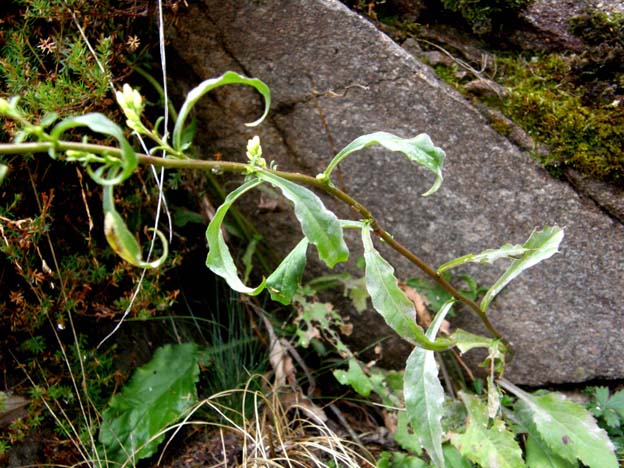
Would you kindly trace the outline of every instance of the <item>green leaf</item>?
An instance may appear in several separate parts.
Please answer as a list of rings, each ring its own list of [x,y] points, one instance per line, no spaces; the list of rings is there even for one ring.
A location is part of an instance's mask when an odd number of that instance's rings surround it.
[[[9,166],[5,165],[7,164],[0,163],[0,185],[2,184],[9,170]]]
[[[437,271],[441,273],[445,271],[468,262],[475,263],[492,263],[497,260],[503,258],[514,258],[525,253],[528,250],[524,247],[519,245],[506,244],[498,249],[489,249],[477,254],[469,254],[452,260],[440,266]]]
[[[452,338],[462,354],[474,348],[490,348],[495,340],[493,339],[470,333],[461,329],[458,329],[452,334]]]
[[[231,289],[241,293],[253,296],[258,294],[265,288],[265,279],[260,285],[255,288],[247,287],[240,279],[238,275],[237,269],[223,236],[221,228],[225,217],[229,209],[238,198],[248,191],[263,183],[258,179],[254,179],[245,183],[230,193],[216,211],[214,216],[207,228],[206,233],[206,237],[209,249],[206,261],[206,266],[215,274],[225,279]]]
[[[91,131],[114,137],[119,143],[122,154],[122,159],[111,158],[96,170],[92,170],[90,166],[87,166],[87,171],[92,178],[98,183],[102,185],[115,185],[127,179],[134,171],[138,165],[138,158],[132,147],[125,137],[121,128],[101,113],[89,113],[81,116],[67,118],[58,123],[53,129],[50,134],[53,141],[58,141],[64,132],[70,129],[83,126],[88,127]],[[56,155],[55,148],[53,147],[48,151],[51,157],[56,159]],[[108,172],[108,177],[103,177],[104,172]]]
[[[553,453],[537,434],[531,431],[528,436],[525,444],[526,462],[528,468],[578,468],[578,462],[573,463],[566,460]]]
[[[444,460],[447,468],[472,468],[473,465],[461,455],[457,449],[453,446],[449,444],[444,444],[442,450],[443,450]]]
[[[401,448],[414,454],[419,455],[422,453],[422,446],[417,435],[410,431],[409,422],[409,416],[406,411],[399,411],[397,414],[397,427],[396,431],[393,435],[393,439]]]
[[[624,419],[624,390],[619,390],[621,391],[615,393],[609,400],[605,409],[605,421],[612,427],[616,427],[621,424]],[[617,418],[618,422],[614,422]]]
[[[360,365],[358,360],[350,357],[348,365],[348,370],[346,371],[340,369],[333,372],[334,375],[338,382],[344,385],[349,385],[360,395],[365,398],[369,397],[371,392],[373,389],[373,385],[368,377]]]
[[[179,151],[185,151],[191,146],[195,136],[197,128],[197,122],[195,118],[193,118],[190,125],[189,125],[182,131],[181,138],[180,146]]]
[[[39,123],[39,127],[46,128],[52,125],[59,117],[58,113],[54,112],[46,114],[40,121]]]
[[[411,278],[406,281],[407,285],[417,290],[420,294],[424,294],[427,300],[429,310],[438,311],[450,298],[451,300],[453,296],[437,283],[425,279],[417,278]],[[444,273],[442,277],[450,282],[450,274]]]
[[[345,158],[352,153],[373,145],[380,145],[391,151],[403,153],[410,161],[420,164],[432,172],[436,175],[436,179],[432,187],[423,195],[426,196],[431,194],[438,190],[443,180],[442,169],[445,157],[444,151],[440,148],[435,146],[429,136],[425,134],[420,134],[413,138],[406,139],[386,132],[377,132],[370,134],[364,135],[356,139],[340,151],[333,159],[323,173],[316,177],[322,180],[329,181],[330,175],[334,168]]]
[[[415,278],[411,278],[406,281],[407,285],[415,289],[420,293],[425,295],[427,302],[428,308],[433,311],[437,311],[449,300],[454,297],[437,283],[427,279]],[[466,284],[467,288],[459,289],[462,294],[472,300],[476,300],[479,295],[484,293],[488,290],[479,287],[476,281],[468,275],[460,275],[456,278],[463,280]],[[456,283],[453,275],[449,272],[443,272],[440,276],[450,283]]]
[[[142,268],[149,268],[153,269],[158,268],[165,262],[168,255],[168,243],[166,238],[160,231],[151,229],[159,238],[163,246],[163,251],[161,255],[157,260],[149,262],[144,261],[142,257],[142,251],[140,246],[136,239],[126,226],[125,222],[114,206],[113,185],[104,185],[103,190],[104,231],[107,241],[115,253],[134,266]]]
[[[189,223],[205,224],[204,217],[200,213],[192,211],[187,208],[183,207],[177,207],[173,209],[173,224],[177,227],[181,228],[185,226]]]
[[[529,418],[534,423],[539,435],[551,451],[570,462],[574,462],[578,459],[591,468],[618,468],[618,463],[614,452],[614,448],[605,431],[599,428],[596,422],[589,412],[580,405],[568,400],[561,394],[550,392],[541,395],[531,394],[525,392],[509,382],[501,380],[500,385],[511,392],[519,398],[515,412],[525,418]]]
[[[187,142],[183,136],[185,128],[185,122],[191,110],[194,106],[205,94],[218,87],[230,84],[242,84],[251,86],[257,90],[263,97],[265,102],[265,107],[263,115],[256,121],[245,125],[250,126],[255,126],[261,123],[268,114],[271,100],[269,87],[259,79],[251,79],[230,71],[217,78],[209,79],[202,82],[188,93],[186,100],[180,110],[174,129],[172,139],[174,148],[180,151]]]
[[[362,227],[362,240],[364,248],[364,256],[366,264],[365,274],[366,284],[373,306],[391,328],[403,338],[412,343],[430,350],[444,350],[453,345],[453,341],[446,339],[438,339],[434,342],[427,338],[423,330],[416,322],[416,314],[413,303],[408,299],[398,285],[398,281],[394,275],[394,269],[375,249],[372,242],[370,225]]]
[[[624,419],[624,390],[620,390],[610,397],[608,401],[607,407],[612,410],[616,412],[620,417],[620,418]]]
[[[558,252],[558,247],[564,236],[563,230],[556,226],[552,227],[545,227],[542,231],[534,230],[529,238],[522,247],[528,251],[520,258],[514,261],[498,280],[492,285],[484,297],[480,305],[481,308],[484,312],[496,295],[511,281],[525,270],[550,257]]]
[[[319,197],[306,188],[268,172],[258,171],[256,176],[280,189],[285,197],[293,203],[296,217],[301,225],[304,234],[310,243],[316,246],[320,258],[332,269],[336,264],[348,260],[349,252],[344,239],[342,226],[336,215],[325,207]]]
[[[244,277],[243,281],[247,282],[253,268],[253,257],[255,254],[258,244],[261,240],[262,236],[255,234],[250,241],[241,259],[245,268]]]
[[[302,278],[306,262],[308,240],[304,237],[284,259],[274,272],[267,278],[266,284],[272,299],[286,305],[290,304]]]
[[[469,413],[466,432],[462,434],[451,434],[451,442],[460,452],[463,456],[485,468],[524,468],[521,450],[514,438],[514,434],[507,430],[502,420],[494,420],[489,426],[487,407],[478,397],[460,391],[459,394]]]
[[[377,463],[376,468],[431,468],[423,459],[400,452],[387,452],[382,452],[382,453]]]
[[[578,468],[578,462],[570,462],[560,457],[555,453],[545,444],[536,428],[529,413],[517,411],[513,413],[513,421],[517,426],[516,433],[527,433],[525,444],[525,458],[528,468]]]
[[[367,308],[367,301],[369,297],[365,282],[365,278],[351,278],[343,280],[343,284],[345,291],[345,295],[350,299],[352,304],[358,313],[364,312]]]
[[[167,345],[158,349],[149,363],[137,369],[122,391],[111,399],[106,410],[103,412],[98,441],[104,446],[106,460],[122,463],[128,460],[136,460],[148,457],[155,453],[158,446],[164,438],[164,434],[153,439],[151,438],[178,420],[197,400],[196,386],[199,376],[199,368],[197,362],[197,349],[194,343],[175,345]]]
[[[606,424],[613,429],[620,427],[624,418],[624,390],[622,390],[609,397],[609,389],[606,387],[595,387],[594,391],[595,399],[595,405],[590,409],[595,416],[603,418]]]
[[[404,394],[407,414],[421,444],[427,451],[436,466],[444,468],[445,464],[442,449],[442,432],[441,420],[443,412],[444,391],[438,378],[438,370],[434,352],[416,347],[407,359],[404,377]],[[426,333],[428,340],[434,341],[444,318],[454,303],[454,299],[445,304],[435,317]]]

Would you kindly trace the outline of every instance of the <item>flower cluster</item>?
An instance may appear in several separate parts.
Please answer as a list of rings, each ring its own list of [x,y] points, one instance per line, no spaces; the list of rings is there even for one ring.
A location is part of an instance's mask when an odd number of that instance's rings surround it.
[[[141,121],[141,117],[144,106],[143,98],[139,92],[127,84],[123,84],[122,91],[116,91],[116,99],[127,119],[126,124],[135,131],[140,134],[146,134],[148,131]]]
[[[248,140],[246,153],[247,157],[252,165],[261,167],[266,169],[266,162],[264,158],[262,158],[262,148],[260,142],[259,136],[255,136],[249,140]]]

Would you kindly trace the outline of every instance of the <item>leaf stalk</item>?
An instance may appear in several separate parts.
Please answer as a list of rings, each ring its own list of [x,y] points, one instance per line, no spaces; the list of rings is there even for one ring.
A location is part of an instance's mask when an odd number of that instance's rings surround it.
[[[502,341],[511,353],[511,348],[510,344],[491,322],[486,314],[477,303],[464,295],[456,288],[446,280],[432,267],[406,247],[392,237],[390,233],[382,228],[370,210],[346,193],[324,180],[300,173],[265,169],[263,170],[293,182],[303,184],[320,190],[351,207],[352,210],[370,223],[374,233],[380,238],[391,248],[416,266],[457,300],[464,304],[478,316],[484,325],[491,334]],[[137,153],[137,157],[140,164],[173,169],[192,169],[215,172],[221,172],[245,174],[249,169],[249,164],[229,161],[217,161],[160,157]],[[73,142],[61,140],[54,143],[50,142],[37,142],[14,144],[0,144],[0,155],[23,154],[45,152],[52,148],[58,151],[65,151],[69,150],[100,154],[105,154],[122,158],[122,151],[118,148],[105,145]]]

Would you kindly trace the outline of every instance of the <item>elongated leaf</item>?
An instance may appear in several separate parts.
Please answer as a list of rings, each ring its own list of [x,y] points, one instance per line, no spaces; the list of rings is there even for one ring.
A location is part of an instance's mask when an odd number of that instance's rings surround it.
[[[469,254],[452,260],[442,265],[438,269],[438,273],[441,273],[447,270],[468,262],[475,263],[492,263],[496,260],[504,258],[516,257],[523,254],[528,250],[524,247],[519,245],[506,244],[498,249],[492,249],[486,250],[478,254]]]
[[[185,122],[191,110],[194,106],[205,94],[218,87],[230,84],[240,84],[252,86],[263,96],[265,103],[265,107],[263,115],[257,120],[245,125],[250,126],[255,126],[261,123],[268,114],[271,100],[269,87],[260,80],[245,77],[234,72],[228,71],[219,77],[206,80],[201,83],[190,91],[179,113],[173,132],[173,144],[174,148],[180,150],[185,146],[189,144],[189,141],[184,139]]]
[[[308,240],[304,237],[284,259],[274,272],[267,278],[266,284],[272,299],[286,305],[290,304],[293,296],[298,287],[302,277],[306,262]]]
[[[163,251],[160,257],[156,260],[149,262],[143,261],[141,247],[134,236],[129,230],[120,214],[115,210],[114,203],[113,187],[110,185],[103,186],[103,196],[104,226],[105,236],[109,244],[115,253],[128,262],[133,265],[142,268],[158,268],[164,263],[168,255],[168,242],[165,236],[158,230],[154,231],[161,241],[163,247]]]
[[[514,434],[509,431],[501,420],[494,420],[489,427],[488,422],[488,414],[486,405],[477,397],[460,391],[460,397],[465,405],[469,415],[466,432],[462,434],[451,434],[451,442],[460,452],[463,456],[485,468],[524,468],[521,450],[514,438]]]
[[[591,468],[618,468],[618,463],[614,452],[614,448],[605,431],[599,428],[591,413],[580,405],[566,399],[563,395],[552,392],[548,392],[541,395],[529,394],[507,381],[501,381],[500,385],[511,392],[519,398],[516,408],[516,413],[525,418],[529,418],[534,423],[539,435],[552,452],[571,463],[578,459],[583,463]]]
[[[101,113],[89,113],[81,116],[67,118],[58,123],[53,129],[50,134],[54,140],[59,140],[64,132],[72,128],[87,126],[91,131],[114,137],[119,143],[122,154],[122,159],[116,165],[110,164],[105,164],[97,170],[92,170],[89,165],[87,168],[88,173],[96,182],[102,185],[115,185],[127,179],[134,171],[138,165],[138,158],[132,147],[125,137],[121,128]],[[51,148],[49,151],[51,157],[56,158],[55,148]],[[101,176],[105,170],[109,177]],[[109,170],[114,167],[113,171]]]
[[[404,393],[406,408],[411,424],[418,437],[421,444],[427,451],[437,468],[446,468],[442,448],[442,432],[441,420],[443,412],[444,391],[438,377],[438,370],[434,352],[416,347],[407,359],[404,377]],[[455,301],[453,300],[446,303],[436,315],[426,333],[426,337],[431,341],[435,340],[436,336],[443,321]]]
[[[484,297],[480,305],[481,308],[484,312],[496,295],[511,281],[525,270],[550,257],[558,252],[558,248],[564,236],[564,231],[555,225],[554,227],[545,227],[542,231],[534,230],[529,238],[522,247],[528,251],[520,258],[514,261],[498,280],[492,285]]]
[[[109,403],[107,409],[103,412],[98,441],[104,446],[106,460],[122,463],[128,460],[136,460],[148,457],[155,453],[159,444],[164,438],[164,434],[150,441],[153,436],[178,420],[183,413],[195,403],[197,395],[195,386],[199,376],[196,344],[167,345],[158,349],[149,363],[136,370],[129,382],[120,393],[114,396]]]
[[[365,273],[366,286],[374,308],[384,319],[389,326],[403,338],[410,342],[426,349],[437,350],[443,350],[453,345],[453,341],[446,339],[438,339],[434,342],[427,338],[423,330],[416,322],[416,314],[413,303],[408,299],[398,285],[397,279],[394,275],[394,269],[376,250],[373,245],[370,226],[366,225],[362,229],[362,239],[366,266]]]
[[[380,145],[394,152],[401,152],[411,161],[420,164],[432,172],[436,175],[436,179],[432,187],[423,195],[426,196],[431,194],[438,190],[443,180],[442,169],[445,157],[444,151],[440,148],[435,146],[429,136],[425,134],[421,134],[413,138],[406,139],[386,132],[378,132],[358,137],[344,148],[335,156],[326,169],[318,178],[329,181],[330,174],[337,165],[345,158],[352,153],[373,145]]]
[[[206,235],[209,250],[206,261],[206,266],[215,274],[225,279],[230,288],[240,293],[246,294],[251,296],[259,294],[265,288],[265,280],[262,281],[260,285],[255,288],[248,287],[241,281],[238,275],[237,269],[223,236],[221,228],[225,217],[229,209],[238,198],[248,191],[263,183],[258,179],[254,179],[245,183],[230,193],[216,211],[214,216],[207,228]]]
[[[326,209],[319,197],[306,188],[275,175],[267,172],[259,171],[256,176],[280,189],[285,197],[293,203],[296,217],[301,225],[304,234],[310,243],[316,246],[320,259],[332,268],[337,264],[348,259],[349,252],[344,239],[342,225],[334,213]]]

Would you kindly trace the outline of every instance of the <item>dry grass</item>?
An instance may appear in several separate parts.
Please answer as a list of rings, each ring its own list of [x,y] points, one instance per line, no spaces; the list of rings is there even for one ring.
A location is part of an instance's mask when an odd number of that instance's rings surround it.
[[[188,445],[185,451],[167,464],[168,468],[179,468],[197,466],[220,468],[259,467],[281,467],[304,468],[313,467],[350,468],[373,467],[370,456],[365,449],[340,437],[329,427],[323,412],[309,401],[292,393],[262,392],[246,389],[223,391],[198,403],[182,422],[166,430],[174,435],[184,428],[203,429],[203,436],[200,441]],[[222,405],[223,400],[231,401],[233,392],[243,392],[241,408],[232,408]],[[192,419],[200,409],[214,416],[214,421],[205,421]],[[247,418],[244,413],[245,401],[253,400],[253,416]],[[167,452],[168,441],[158,462],[159,467]]]

